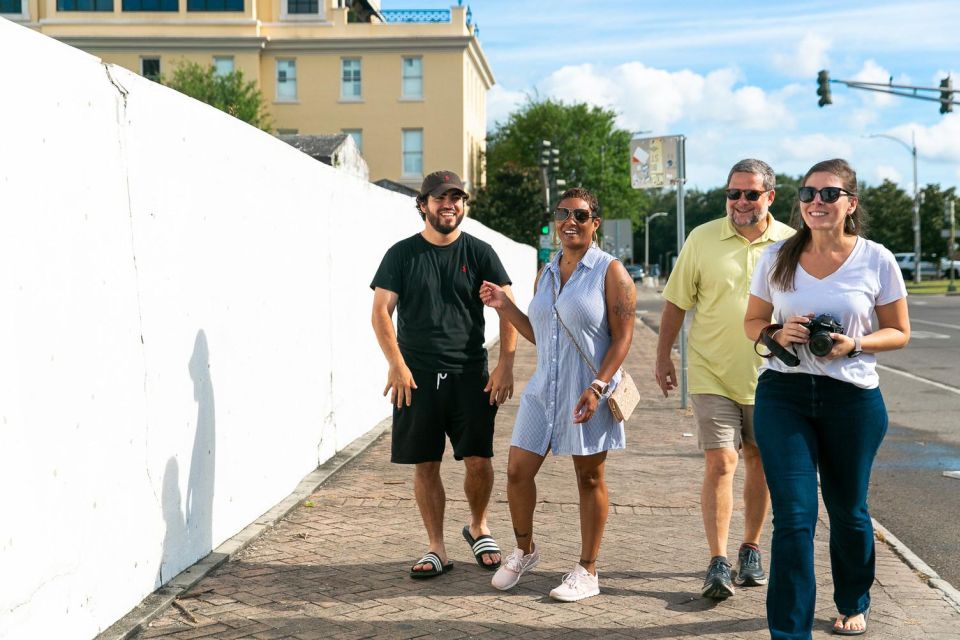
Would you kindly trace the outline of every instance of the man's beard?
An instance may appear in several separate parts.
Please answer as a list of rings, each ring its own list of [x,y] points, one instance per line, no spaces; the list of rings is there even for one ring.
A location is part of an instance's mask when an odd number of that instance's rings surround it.
[[[433,214],[427,211],[426,216],[427,220],[432,228],[439,233],[447,235],[456,230],[463,220],[464,213],[457,215],[452,223],[443,222],[439,213]]]
[[[755,210],[751,212],[749,220],[746,222],[741,222],[737,219],[739,215],[741,220],[744,214],[733,210],[731,215],[729,216],[731,221],[734,226],[738,228],[756,226],[762,218],[763,219],[765,215],[763,212]]]

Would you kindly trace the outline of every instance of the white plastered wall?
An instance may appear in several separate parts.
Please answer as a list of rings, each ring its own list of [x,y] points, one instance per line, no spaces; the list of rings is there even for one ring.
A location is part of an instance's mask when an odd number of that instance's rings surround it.
[[[286,497],[302,477],[390,414],[382,391],[387,369],[370,327],[370,280],[386,248],[423,227],[409,199],[316,162],[291,147],[216,110],[0,18],[0,83],[7,93],[0,102],[0,483],[0,638],[90,638],[133,608],[140,600]],[[536,252],[467,219],[463,229],[493,244],[513,279],[518,302],[525,307],[532,294]],[[496,338],[497,316],[488,310],[487,339]]]

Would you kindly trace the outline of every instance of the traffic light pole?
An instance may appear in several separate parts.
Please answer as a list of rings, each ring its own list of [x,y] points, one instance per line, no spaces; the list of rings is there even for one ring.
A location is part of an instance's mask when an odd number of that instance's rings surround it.
[[[833,103],[828,84],[842,84],[852,89],[866,90],[920,100],[937,102],[941,104],[940,114],[951,113],[954,105],[960,105],[960,101],[954,99],[955,93],[960,93],[960,89],[953,89],[951,80],[949,76],[941,80],[939,87],[928,87],[887,83],[874,83],[835,79],[830,79],[828,70],[820,70],[817,77],[819,102],[820,107]],[[929,92],[937,95],[924,95],[919,92]]]

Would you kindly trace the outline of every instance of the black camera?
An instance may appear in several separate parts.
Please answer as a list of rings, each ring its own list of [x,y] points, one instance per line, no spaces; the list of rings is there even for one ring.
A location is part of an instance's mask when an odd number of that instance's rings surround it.
[[[831,352],[835,342],[830,333],[836,333],[840,334],[844,333],[844,328],[831,314],[821,314],[809,320],[807,327],[810,331],[809,344],[808,342],[809,350],[815,355],[821,357],[825,356]]]

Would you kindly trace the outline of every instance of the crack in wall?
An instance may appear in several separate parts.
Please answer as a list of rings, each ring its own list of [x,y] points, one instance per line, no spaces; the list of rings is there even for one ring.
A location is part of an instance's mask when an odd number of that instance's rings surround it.
[[[151,491],[158,506],[162,509],[162,497],[157,491],[157,486],[151,475],[149,461],[146,457],[150,430],[149,423],[148,369],[143,326],[143,317],[141,288],[137,258],[134,214],[132,205],[128,149],[126,137],[127,127],[127,114],[129,91],[114,75],[112,71],[114,65],[101,62],[110,83],[116,90],[122,103],[118,106],[117,117],[119,156],[122,172],[122,181],[129,225],[131,254],[135,287],[138,325],[143,372],[144,415],[146,436],[144,452],[145,456],[144,467]]]

